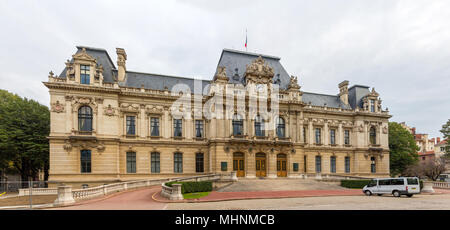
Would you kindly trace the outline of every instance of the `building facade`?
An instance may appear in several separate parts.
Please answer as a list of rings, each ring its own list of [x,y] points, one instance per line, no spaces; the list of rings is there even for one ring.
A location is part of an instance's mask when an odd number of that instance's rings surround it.
[[[289,76],[277,57],[227,49],[223,49],[213,80],[201,80],[156,74],[135,72],[126,69],[127,54],[124,49],[117,48],[117,68],[106,50],[87,47],[77,47],[77,52],[65,64],[65,68],[58,77],[51,72],[47,82],[43,82],[49,88],[51,109],[50,156],[50,181],[69,183],[106,183],[114,181],[211,173],[226,173],[237,171],[237,176],[250,178],[261,177],[301,177],[305,175],[328,174],[355,176],[376,177],[389,175],[388,120],[390,116],[387,110],[382,110],[379,94],[372,88],[360,85],[348,86],[348,80],[338,84],[339,93],[334,96],[301,91],[296,77]]]

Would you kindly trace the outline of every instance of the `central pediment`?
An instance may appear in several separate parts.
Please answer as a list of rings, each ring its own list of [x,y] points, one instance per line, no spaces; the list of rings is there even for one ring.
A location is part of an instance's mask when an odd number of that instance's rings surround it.
[[[258,58],[254,59],[252,63],[250,65],[246,65],[246,69],[245,74],[246,84],[252,83],[259,84],[266,84],[273,83],[274,69],[265,63],[264,59],[260,56]]]

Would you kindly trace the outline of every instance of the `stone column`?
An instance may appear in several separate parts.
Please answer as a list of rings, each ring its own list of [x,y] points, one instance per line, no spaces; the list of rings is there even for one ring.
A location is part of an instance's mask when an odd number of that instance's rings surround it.
[[[58,192],[58,196],[54,203],[55,206],[61,206],[68,205],[74,203],[75,203],[72,192],[72,186],[71,186],[61,185],[63,186],[59,186],[57,190]]]
[[[338,142],[337,144],[341,147],[343,146],[344,142],[344,137],[343,132],[342,125],[343,124],[339,123],[338,128]]]
[[[246,153],[245,156],[245,163],[244,161],[245,167],[245,177],[248,178],[256,178],[256,164],[255,153],[249,154],[250,153]]]
[[[277,161],[276,154],[274,153],[271,153],[267,154],[267,160],[266,164],[267,172],[267,177],[270,178],[277,178],[276,159]]]
[[[426,193],[433,193],[435,192],[433,188],[433,182],[431,181],[423,181],[423,190],[422,188],[421,192]]]
[[[328,125],[328,121],[325,121],[324,124],[324,132],[323,136],[324,140],[323,138],[323,143],[325,146],[329,144],[329,138],[330,138]]]

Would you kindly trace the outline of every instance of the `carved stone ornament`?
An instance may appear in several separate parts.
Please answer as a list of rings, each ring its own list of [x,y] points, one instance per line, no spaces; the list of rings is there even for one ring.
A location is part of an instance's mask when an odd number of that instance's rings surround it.
[[[217,73],[214,78],[213,81],[222,82],[226,83],[226,82],[230,81],[229,80],[226,74],[226,67],[220,66],[217,69]]]
[[[57,100],[56,103],[52,103],[51,106],[51,111],[53,112],[60,113],[65,111],[64,109],[64,105],[59,102],[59,100]]]
[[[273,68],[272,68],[267,64],[265,63],[264,59],[260,56],[254,60],[251,64],[246,66],[245,79],[246,77],[247,83],[252,82],[258,84],[263,84],[272,83],[274,74]]]
[[[109,116],[115,116],[116,114],[116,109],[114,108],[109,104],[108,107],[107,106],[104,110],[104,115]]]
[[[385,126],[382,128],[383,134],[387,134],[388,133],[388,129],[387,126]]]
[[[138,112],[140,108],[140,106],[136,104],[122,103],[120,105],[120,109],[121,111],[134,112]]]
[[[72,54],[73,59],[77,61],[77,60],[81,60],[85,61],[92,62],[96,63],[96,59],[91,56],[88,54],[87,53],[85,48],[82,48],[81,52],[77,53],[73,55]]]
[[[298,89],[296,90],[300,89],[300,87],[298,83],[297,77],[295,76],[291,76],[290,78],[290,82],[288,86],[288,89]]]
[[[84,105],[90,106],[93,110],[93,111],[96,115],[98,107],[97,104],[93,98],[89,97],[76,97],[72,100],[72,104],[73,112],[77,112],[78,108]],[[66,97],[67,99],[67,96]]]

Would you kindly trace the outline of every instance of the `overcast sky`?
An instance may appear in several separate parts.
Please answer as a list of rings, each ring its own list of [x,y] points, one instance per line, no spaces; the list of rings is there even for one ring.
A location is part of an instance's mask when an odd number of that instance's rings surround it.
[[[205,0],[189,1],[102,1],[10,1],[0,0],[0,70],[0,87],[49,106],[49,93],[41,81],[47,81],[48,72],[52,70],[58,75],[64,67],[64,63],[76,50],[75,45],[91,46],[106,49],[115,63],[116,59],[115,47],[124,47],[128,55],[127,66],[128,70],[207,79],[212,78],[223,47],[244,50],[245,30],[248,29],[248,51],[281,57],[281,62],[289,74],[298,76],[303,91],[330,94],[338,94],[338,83],[349,79],[350,85],[359,84],[374,87],[383,101],[383,108],[388,107],[392,115],[391,121],[405,121],[422,133],[428,133],[432,136],[441,136],[440,128],[450,117],[450,1],[393,1],[356,0],[352,1],[335,0],[325,1],[209,1]]]

